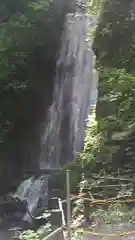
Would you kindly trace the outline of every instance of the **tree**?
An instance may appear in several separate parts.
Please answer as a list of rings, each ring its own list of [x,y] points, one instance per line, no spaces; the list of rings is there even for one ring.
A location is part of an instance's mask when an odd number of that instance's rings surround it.
[[[35,74],[36,69],[39,69],[38,65],[41,64],[40,69],[42,73],[45,66],[45,61],[52,58],[55,62],[55,55],[59,45],[62,26],[62,16],[59,16],[55,9],[54,2],[51,0],[42,1],[44,0],[0,0],[0,141],[3,142],[7,133],[12,130],[20,114],[25,118],[25,113],[22,115],[22,104],[24,103],[28,105],[31,104],[29,98],[30,98],[34,88],[36,89],[37,81],[42,81],[40,77],[36,81],[35,77],[36,73]],[[43,56],[43,51],[44,53],[44,59]],[[44,80],[45,76],[43,76]]]

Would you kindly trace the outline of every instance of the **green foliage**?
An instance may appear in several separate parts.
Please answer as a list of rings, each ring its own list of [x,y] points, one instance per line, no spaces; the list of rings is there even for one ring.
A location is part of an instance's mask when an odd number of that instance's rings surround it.
[[[19,237],[20,240],[40,240],[44,238],[48,235],[49,235],[49,234],[51,230],[49,225],[44,226],[46,227],[41,227],[36,231],[29,230],[27,231],[22,232]]]
[[[85,144],[84,151],[79,155],[80,159],[80,163],[83,167],[85,176],[90,176],[93,171],[99,174],[104,168],[108,174],[116,174],[119,167],[122,174],[124,169],[135,169],[135,163],[135,112],[134,108],[135,104],[135,81],[134,68],[135,60],[134,56],[135,44],[135,33],[134,29],[135,19],[135,1],[117,0],[107,0],[99,2],[99,5],[91,5],[95,1],[90,1],[89,15],[95,11],[95,15],[100,14],[100,21],[96,31],[93,47],[97,57],[97,66],[99,73],[99,97],[96,112],[96,119],[91,116],[86,131]],[[106,210],[103,209],[93,210],[93,216],[102,218],[106,224],[113,224],[123,222],[135,222],[135,214],[134,207],[132,210],[125,205],[117,204],[119,205],[112,205]],[[133,185],[127,188],[123,186],[122,187],[119,193],[115,190],[111,189],[111,194],[118,194],[118,196],[127,197],[131,196],[133,193]],[[76,207],[75,205],[75,210],[82,208],[83,203],[80,201]],[[91,182],[91,187],[101,182],[103,186],[103,180],[95,182]]]
[[[31,96],[36,88],[37,82],[40,83],[45,76],[40,76],[46,66],[46,60],[55,59],[56,52],[59,44],[62,25],[62,19],[60,20],[64,15],[59,15],[55,8],[53,0],[13,0],[5,0],[7,1],[0,0],[0,71],[0,142],[2,143],[5,139],[7,133],[11,131],[19,117],[21,116],[25,117],[22,112],[22,106],[25,104],[29,105]],[[40,66],[40,71],[38,70]]]
[[[116,172],[118,167],[122,168],[134,168],[135,153],[134,148],[135,140],[134,136],[135,130],[135,112],[134,108],[135,102],[134,91],[135,93],[134,58],[134,33],[135,35],[134,26],[135,21],[134,14],[134,1],[118,0],[107,0],[103,1],[89,1],[91,11],[92,10],[97,9],[96,14],[100,14],[99,24],[95,33],[95,38],[93,48],[97,56],[97,67],[99,71],[99,98],[96,111],[96,126],[87,127],[84,152],[80,155],[83,164],[87,166],[86,169],[92,169],[92,164],[94,167],[94,160],[96,166],[95,171],[100,171],[101,169],[105,169],[110,172]],[[94,128],[94,134],[92,133]]]
[[[94,15],[95,16],[99,15],[100,11],[101,11],[101,7],[103,3],[103,0],[88,0],[88,13],[90,16]]]
[[[135,12],[134,5],[134,1],[128,0],[130,1],[124,0],[105,0],[102,8],[102,12],[100,15],[100,22],[96,32],[94,46],[93,46],[99,61],[101,65],[119,68],[123,68],[129,71],[134,71],[135,55],[135,33],[134,26],[135,22],[134,13]]]
[[[131,210],[128,206],[124,205],[117,203],[119,204],[113,204],[109,206],[107,211],[103,209],[98,209],[92,213],[92,216],[96,218],[96,217],[102,219],[104,223],[109,224],[115,224],[124,223],[134,222],[135,220],[135,212],[134,208],[131,208]]]
[[[100,134],[98,134],[97,127],[97,122],[95,118],[95,112],[91,112],[93,113],[89,115],[89,119],[87,125],[85,138],[84,145],[84,149],[82,153],[80,153],[79,158],[80,156],[82,167],[85,169],[87,169],[88,165],[92,165],[91,166],[95,163],[95,159],[100,149]]]
[[[89,230],[93,232],[97,231],[95,228],[103,229],[98,231],[102,232],[105,230],[104,232],[109,233],[111,233],[114,226],[113,234],[115,230],[116,232],[116,226],[118,230],[119,228],[119,226],[126,226],[135,223],[135,209],[127,206],[128,205],[118,203],[116,204],[112,204],[107,208],[101,208],[101,207],[95,210],[95,208],[94,207],[89,209],[90,217],[92,219],[93,219],[92,225],[91,225]],[[84,239],[85,230],[84,233],[82,230],[82,233],[76,230],[73,234],[73,239]]]
[[[33,231],[28,230],[28,231],[21,234],[20,239],[21,240],[40,240],[41,238],[40,239],[40,234],[37,233]]]
[[[79,155],[81,163],[84,169],[85,174],[92,171],[100,171],[101,169],[105,169],[110,172],[113,171],[117,171],[118,167],[121,168],[126,167],[127,163],[129,168],[134,168],[135,151],[133,145],[134,147],[134,140],[133,135],[135,131],[135,113],[134,109],[135,101],[135,79],[134,75],[126,72],[126,70],[104,68],[100,68],[99,71],[100,75],[99,84],[99,96],[96,113],[96,120],[94,114],[90,115],[90,119],[87,126],[85,140],[84,151]]]
[[[97,109],[98,130],[102,135],[102,140],[100,146],[100,158],[105,162],[114,164],[116,168],[120,165],[121,166],[125,164],[128,160],[129,152],[131,153],[130,157],[130,161],[133,162],[135,155],[134,149],[128,145],[129,138],[130,138],[135,130],[134,126],[135,114],[134,108],[135,100],[134,94],[135,88],[135,79],[134,75],[128,73],[124,70],[116,69],[104,69],[100,69],[99,90],[99,97]]]
[[[72,238],[70,239],[75,240],[83,240],[84,238],[83,234],[80,233],[76,231],[72,233]]]
[[[109,124],[109,131],[112,131],[114,134],[114,131],[118,132],[124,129],[125,128],[129,127],[134,121],[135,114],[133,110],[135,101],[134,97],[135,87],[135,79],[134,75],[128,74],[125,70],[113,69],[101,69],[100,71],[99,88],[99,103],[101,103],[101,106],[106,106],[101,108],[102,114],[101,112],[102,119],[104,115],[104,123],[101,122],[101,129],[103,130],[108,128],[108,122]],[[110,110],[111,116],[109,113],[109,108]],[[100,113],[99,116],[100,118]]]
[[[40,230],[34,231],[30,230],[22,232],[19,236],[17,234],[15,238],[17,237],[17,239],[24,240],[41,240],[45,238],[47,236],[48,236],[51,231],[50,228],[47,227],[46,229],[42,228],[38,229]],[[75,232],[73,232],[72,235],[72,240],[82,240],[82,234]]]

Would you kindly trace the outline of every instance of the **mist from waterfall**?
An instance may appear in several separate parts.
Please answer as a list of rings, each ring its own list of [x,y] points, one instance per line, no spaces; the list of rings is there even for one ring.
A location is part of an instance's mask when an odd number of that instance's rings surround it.
[[[66,18],[64,31],[63,33],[61,47],[56,66],[56,75],[54,83],[53,100],[52,105],[48,111],[47,120],[45,115],[45,121],[42,123],[40,131],[41,139],[41,153],[39,157],[39,161],[40,169],[53,168],[66,164],[74,160],[76,153],[83,149],[85,126],[86,121],[92,105],[96,103],[97,95],[97,84],[98,76],[96,71],[94,68],[94,63],[95,57],[91,47],[92,43],[92,39],[88,41],[88,33],[89,29],[96,29],[97,19],[89,18],[83,13],[78,13],[72,14],[68,14]],[[47,181],[48,177],[43,175],[37,178],[31,178],[23,182],[18,188],[15,195],[24,200],[27,200],[29,209],[33,215],[38,213],[37,208],[39,201],[40,203],[40,208],[44,207],[47,201],[47,194],[48,190]],[[24,220],[29,220],[28,216],[26,215]]]

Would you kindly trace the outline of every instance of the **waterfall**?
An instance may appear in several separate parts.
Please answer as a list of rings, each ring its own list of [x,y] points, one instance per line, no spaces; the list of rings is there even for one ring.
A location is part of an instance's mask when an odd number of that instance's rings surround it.
[[[97,19],[90,17],[88,18],[85,14],[78,11],[76,14],[69,14],[66,16],[65,25],[63,33],[61,47],[56,65],[56,75],[54,83],[53,100],[52,106],[49,108],[47,118],[41,125],[41,153],[39,157],[39,161],[40,169],[53,168],[61,166],[74,160],[76,153],[81,151],[83,147],[85,124],[92,105],[96,103],[97,93],[97,81],[98,77],[94,65],[95,56],[92,50],[92,39],[88,41],[88,35],[89,29],[96,29]],[[37,179],[31,178],[25,181],[18,189],[15,195],[23,199],[27,200],[30,211],[34,214],[39,201],[44,205],[47,198],[47,194],[45,195],[47,191],[47,176],[42,176]],[[27,215],[24,220],[28,220]],[[44,202],[40,200],[44,198]],[[42,188],[44,184],[46,187]]]
[[[41,154],[39,159],[41,168],[53,167],[65,164],[70,162],[74,160],[76,152],[80,152],[83,147],[84,133],[85,121],[87,117],[90,110],[91,102],[91,94],[93,81],[95,72],[93,71],[94,67],[94,55],[91,46],[92,42],[88,41],[88,36],[89,20],[92,27],[95,27],[95,20],[92,18],[88,18],[85,14],[77,13],[75,14],[67,14],[66,21],[62,39],[62,43],[60,52],[59,57],[57,61],[56,68],[56,75],[54,89],[53,99],[53,103],[48,113],[48,122],[43,123],[41,129]]]

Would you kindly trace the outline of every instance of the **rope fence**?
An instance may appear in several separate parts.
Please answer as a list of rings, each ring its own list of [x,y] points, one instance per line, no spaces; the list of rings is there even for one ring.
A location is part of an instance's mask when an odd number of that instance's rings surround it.
[[[120,199],[114,200],[102,200],[100,199],[92,200],[88,198],[83,198],[84,201],[89,201],[90,203],[90,205],[95,205],[93,204],[97,205],[106,204],[111,203],[109,204],[114,203],[114,204],[117,203],[135,203],[135,199],[123,200],[118,200]]]
[[[113,237],[122,236],[120,237],[124,236],[128,236],[135,235],[135,231],[124,232],[120,233],[113,233],[115,234],[111,233],[113,234],[103,233],[93,232],[88,229],[80,228],[76,228],[78,233],[87,233],[89,235],[94,236],[98,236],[102,237],[105,236],[109,237]]]
[[[127,199],[123,200],[124,196],[114,198],[102,199],[97,199],[93,198],[92,194],[90,193],[88,198],[88,192],[86,193],[82,193],[78,195],[71,195],[70,190],[70,184],[71,186],[70,179],[70,170],[66,170],[66,194],[67,192],[66,198],[65,200],[61,200],[61,204],[60,206],[62,210],[62,204],[65,204],[65,202],[67,206],[66,210],[67,218],[67,223],[64,222],[64,226],[61,226],[44,238],[44,240],[55,239],[56,239],[57,234],[59,234],[63,233],[63,237],[62,240],[66,239],[65,238],[65,231],[67,236],[66,238],[67,240],[71,240],[72,238],[72,233],[76,232],[85,234],[85,233],[90,236],[95,236],[102,237],[106,236],[107,237],[118,237],[135,235],[135,231],[122,232],[118,233],[104,233],[92,231],[89,229],[84,228],[75,226],[72,225],[71,220],[71,202],[79,199],[83,199],[85,201],[83,202],[88,202],[89,206],[94,205],[114,204],[119,203],[135,203],[135,199]],[[130,181],[130,179],[121,178],[119,173],[119,177],[108,177],[108,179],[112,179],[113,180],[115,179],[125,181]],[[106,178],[106,175],[105,177],[99,176],[99,178]],[[58,239],[61,240],[60,236]],[[107,188],[107,184],[106,182],[106,186]],[[96,176],[93,177],[97,178]]]

